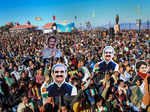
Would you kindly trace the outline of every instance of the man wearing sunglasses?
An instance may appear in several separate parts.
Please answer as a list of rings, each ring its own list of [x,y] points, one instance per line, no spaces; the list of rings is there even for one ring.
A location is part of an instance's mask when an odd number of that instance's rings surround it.
[[[62,96],[72,96],[77,95],[77,91],[76,87],[75,87],[72,85],[66,82],[65,79],[67,76],[67,67],[63,64],[55,64],[52,68],[52,76],[54,81],[47,87],[48,95],[49,97]]]

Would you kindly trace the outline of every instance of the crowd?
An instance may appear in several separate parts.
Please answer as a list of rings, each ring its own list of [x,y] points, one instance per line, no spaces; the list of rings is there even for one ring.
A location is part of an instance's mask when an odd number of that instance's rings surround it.
[[[95,32],[94,36],[88,34],[90,32],[68,33],[56,34],[57,41],[56,48],[60,51],[58,51],[50,57],[43,55],[45,49],[49,46],[47,41],[51,34],[43,34],[42,32],[34,31],[32,32],[4,32],[0,34],[0,112],[125,112],[127,111],[132,112],[136,111],[145,112],[150,112],[150,80],[149,76],[150,70],[150,33],[142,31],[140,33],[136,31],[123,31],[119,34],[111,36],[108,32],[105,36],[103,31]],[[72,96],[56,96],[50,97],[46,87],[47,87],[53,82],[53,78],[51,74],[53,65],[57,64],[64,64],[67,68],[67,73],[66,82],[77,88],[77,94]],[[103,55],[105,46],[111,46],[114,50],[112,60],[117,64],[118,68],[113,70],[110,69],[102,71],[109,66],[99,65],[103,68],[96,71],[96,65],[105,60]],[[59,55],[55,57],[58,53]]]

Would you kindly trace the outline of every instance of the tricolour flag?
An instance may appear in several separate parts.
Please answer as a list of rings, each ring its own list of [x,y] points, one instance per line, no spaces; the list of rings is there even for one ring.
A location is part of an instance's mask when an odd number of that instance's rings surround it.
[[[99,63],[96,63],[93,69],[93,72],[99,71]]]

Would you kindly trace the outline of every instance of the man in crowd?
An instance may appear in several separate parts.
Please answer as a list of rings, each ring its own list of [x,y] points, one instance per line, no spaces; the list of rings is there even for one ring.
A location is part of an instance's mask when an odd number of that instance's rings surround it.
[[[34,110],[33,105],[31,102],[30,103],[27,95],[24,95],[22,98],[22,102],[18,105],[17,112],[22,112],[24,108],[25,109],[27,107],[28,107],[33,110]]]

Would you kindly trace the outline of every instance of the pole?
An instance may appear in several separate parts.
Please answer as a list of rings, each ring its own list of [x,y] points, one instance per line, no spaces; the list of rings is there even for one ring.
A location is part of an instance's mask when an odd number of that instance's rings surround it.
[[[141,19],[139,19],[139,32],[140,34],[141,26]]]
[[[61,112],[61,96],[59,96],[59,108]]]

